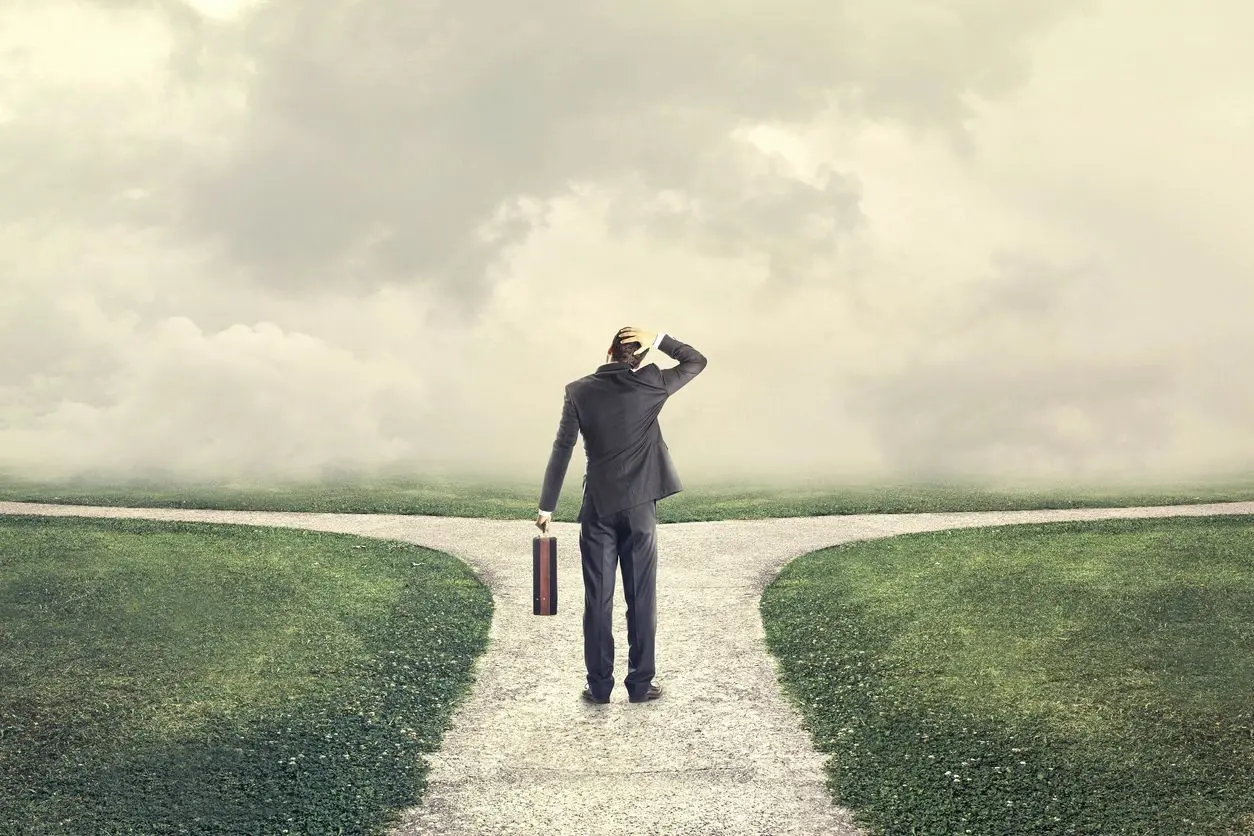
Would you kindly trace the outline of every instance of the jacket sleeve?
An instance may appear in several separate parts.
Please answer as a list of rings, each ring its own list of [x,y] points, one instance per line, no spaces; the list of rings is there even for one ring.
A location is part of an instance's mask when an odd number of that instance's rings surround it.
[[[661,338],[658,348],[663,353],[680,362],[673,368],[661,370],[662,379],[668,395],[672,395],[698,375],[707,365],[707,358],[690,345],[685,344],[667,334]]]
[[[578,415],[568,387],[566,391],[559,425],[546,470],[538,507],[542,510],[554,511],[556,507],[579,431]]]

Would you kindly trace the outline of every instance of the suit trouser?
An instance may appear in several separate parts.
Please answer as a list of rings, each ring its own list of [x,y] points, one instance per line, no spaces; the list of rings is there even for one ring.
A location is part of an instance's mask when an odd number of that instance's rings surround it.
[[[616,562],[621,564],[629,643],[628,670],[624,683],[630,696],[643,696],[655,674],[656,594],[656,500],[649,501],[596,519],[582,521],[579,540],[585,589],[584,634],[584,651],[589,691],[598,699],[607,699],[613,687],[614,643],[612,624]]]

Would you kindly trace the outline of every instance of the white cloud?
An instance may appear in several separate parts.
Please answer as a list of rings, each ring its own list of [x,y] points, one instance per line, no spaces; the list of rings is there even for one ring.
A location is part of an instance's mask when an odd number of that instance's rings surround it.
[[[1241,2],[1099,3],[890,2],[852,7],[798,0],[777,3],[513,4],[307,3],[95,5],[66,0],[0,9],[0,176],[0,469],[48,473],[153,471],[231,479],[454,464],[539,480],[560,413],[562,385],[602,363],[608,337],[626,323],[667,330],[708,354],[710,368],[668,406],[661,424],[686,481],[738,471],[769,475],[1136,477],[1254,465],[1254,392],[1242,367],[1252,345],[1254,245],[1244,229],[1254,201],[1248,10]]]
[[[263,4],[258,0],[185,0],[187,6],[207,17],[220,22],[235,22],[249,12],[260,8]]]

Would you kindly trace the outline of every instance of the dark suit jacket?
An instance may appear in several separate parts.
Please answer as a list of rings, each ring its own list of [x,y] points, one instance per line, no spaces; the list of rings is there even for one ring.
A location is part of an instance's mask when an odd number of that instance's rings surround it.
[[[683,490],[657,420],[666,400],[703,370],[708,360],[694,348],[667,335],[662,338],[657,348],[680,363],[674,368],[663,370],[650,363],[633,372],[627,363],[611,363],[600,366],[594,373],[567,384],[560,423],[546,471],[538,508],[555,511],[577,435],[582,432],[587,460],[583,503],[577,520],[594,519],[644,502],[663,498]]]

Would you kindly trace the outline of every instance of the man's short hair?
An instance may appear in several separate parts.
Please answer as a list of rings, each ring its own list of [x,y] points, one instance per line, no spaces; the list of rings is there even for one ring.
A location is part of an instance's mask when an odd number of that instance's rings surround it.
[[[612,340],[610,352],[611,362],[625,362],[633,369],[637,368],[645,354],[633,354],[641,348],[641,343],[636,341],[624,343],[619,343],[617,332]]]

